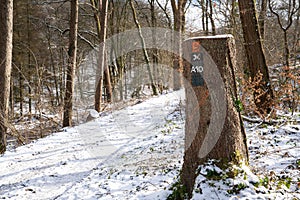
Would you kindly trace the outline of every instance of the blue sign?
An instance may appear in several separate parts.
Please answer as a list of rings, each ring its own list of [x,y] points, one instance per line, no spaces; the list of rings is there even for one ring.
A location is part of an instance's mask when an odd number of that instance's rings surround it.
[[[191,53],[191,68],[190,70],[191,74],[191,78],[192,86],[202,86],[204,85],[203,72],[204,68],[203,61],[203,53],[197,52],[195,53]]]

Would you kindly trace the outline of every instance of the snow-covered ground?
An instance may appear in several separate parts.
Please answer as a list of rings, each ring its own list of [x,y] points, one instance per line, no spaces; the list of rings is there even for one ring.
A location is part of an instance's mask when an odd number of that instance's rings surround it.
[[[109,112],[97,119],[73,128],[52,135],[16,149],[8,151],[0,158],[0,199],[131,199],[149,200],[160,199],[166,199],[172,192],[170,188],[176,182],[183,162],[184,140],[184,92],[181,90],[147,100],[121,110]],[[292,120],[300,118],[298,113],[288,122],[273,125],[245,123],[247,132],[250,155],[250,166],[230,166],[226,169],[221,169],[216,161],[211,161],[199,167],[199,175],[196,181],[193,200],[210,199],[300,199],[300,126]]]
[[[0,198],[23,199],[125,199],[135,199],[143,197],[150,199],[165,198],[171,192],[166,189],[174,182],[182,163],[184,128],[184,114],[179,106],[184,99],[184,91],[174,93],[170,93],[159,97],[155,97],[146,101],[115,112],[111,112],[100,118],[74,128],[70,128],[37,141],[7,152],[0,159]]]

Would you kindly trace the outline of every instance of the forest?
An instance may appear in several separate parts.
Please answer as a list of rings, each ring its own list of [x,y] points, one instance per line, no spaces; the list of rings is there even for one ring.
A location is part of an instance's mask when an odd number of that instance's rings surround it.
[[[0,198],[7,199],[293,199],[300,199],[300,23],[300,0],[46,0],[0,0]]]

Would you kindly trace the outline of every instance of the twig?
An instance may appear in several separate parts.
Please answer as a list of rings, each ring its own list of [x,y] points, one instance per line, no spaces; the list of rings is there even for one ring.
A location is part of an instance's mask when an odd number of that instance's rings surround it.
[[[289,121],[293,121],[291,120],[285,120],[287,119],[281,120],[271,120],[273,119],[267,120],[259,118],[250,118],[246,116],[242,115],[242,119],[249,122],[254,123],[259,123],[260,125],[262,124],[275,125],[273,124],[285,123]]]

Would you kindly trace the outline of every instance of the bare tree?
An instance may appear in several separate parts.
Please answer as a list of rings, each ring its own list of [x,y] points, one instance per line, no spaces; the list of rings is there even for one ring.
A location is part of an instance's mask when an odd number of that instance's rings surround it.
[[[269,77],[269,74],[263,49],[259,32],[258,21],[256,16],[256,12],[254,0],[239,0],[239,9],[242,26],[244,39],[244,44],[249,65],[250,77],[254,80],[260,72],[262,75],[262,80],[256,87],[254,93],[254,98],[255,104],[260,114],[265,114],[271,111],[272,101],[273,97],[273,93]]]
[[[8,109],[9,105],[10,87],[11,66],[12,60],[12,45],[13,23],[13,0],[2,0],[0,3],[0,36],[1,34],[0,41],[0,153],[4,153],[6,149],[6,137],[8,118]]]
[[[274,14],[276,17],[279,25],[284,34],[284,39],[285,59],[285,64],[286,66],[290,66],[289,61],[290,56],[290,52],[289,48],[287,32],[288,30],[292,25],[294,16],[300,8],[300,3],[295,0],[290,0],[283,2],[280,3],[269,0],[269,8],[272,14]],[[287,18],[287,20],[280,20],[283,18]],[[274,10],[277,9],[277,12]],[[286,21],[286,23],[283,22]]]
[[[149,77],[152,90],[154,96],[158,94],[157,91],[156,87],[154,83],[153,76],[152,71],[151,73],[150,61],[146,47],[145,43],[144,38],[141,31],[141,27],[137,18],[137,15],[133,0],[130,0],[130,4],[132,11],[134,22],[136,26],[138,29],[139,36],[142,46],[143,54],[146,64]]]
[[[200,8],[202,13],[202,20],[201,18],[202,24],[202,29],[207,36],[209,33],[209,20],[211,24],[211,31],[212,35],[214,35],[216,34],[216,30],[215,21],[213,15],[213,4],[212,0],[197,0],[197,3],[193,4],[195,6]]]
[[[71,7],[70,26],[69,37],[68,62],[67,70],[66,87],[65,95],[64,100],[64,108],[63,123],[63,127],[71,126],[72,124],[72,114],[73,104],[74,86],[75,78],[76,62],[77,42],[78,20],[78,0],[71,0]]]
[[[168,11],[168,8],[169,0],[166,0],[164,6],[160,0],[156,0],[157,4],[159,7],[163,12],[164,13],[168,23],[168,27],[171,28],[172,26],[172,21]]]

